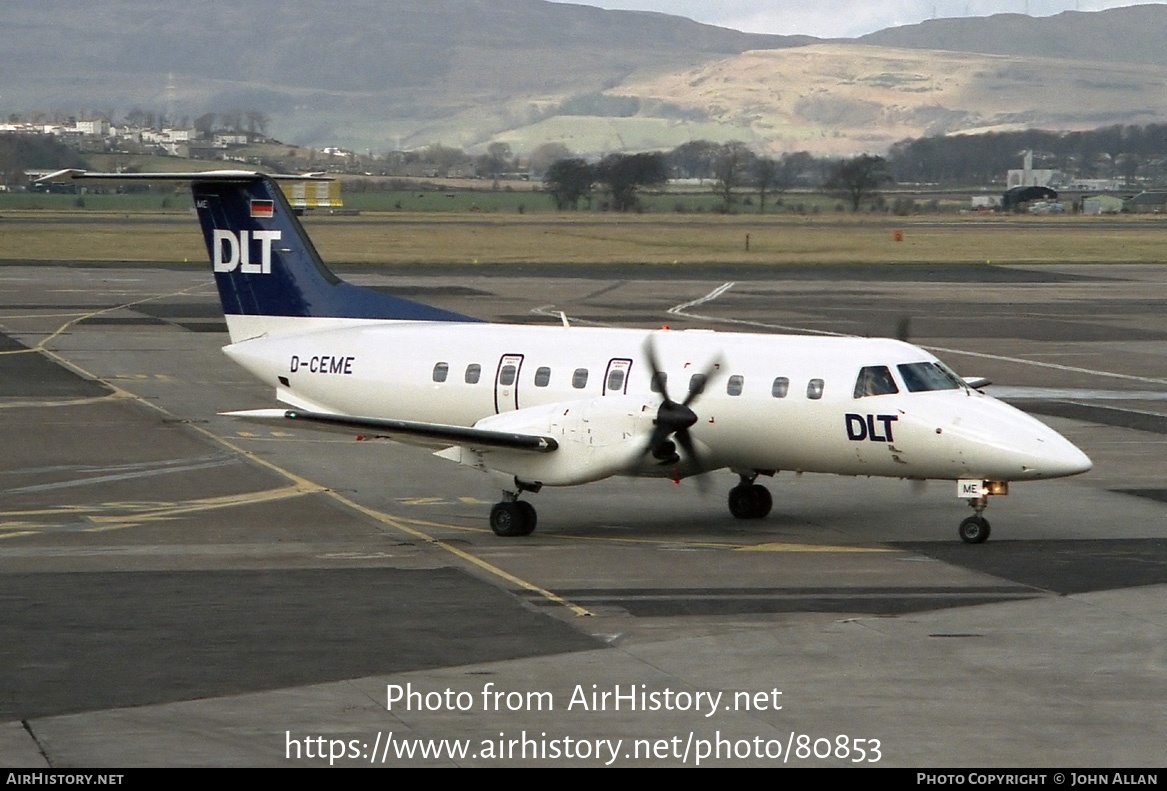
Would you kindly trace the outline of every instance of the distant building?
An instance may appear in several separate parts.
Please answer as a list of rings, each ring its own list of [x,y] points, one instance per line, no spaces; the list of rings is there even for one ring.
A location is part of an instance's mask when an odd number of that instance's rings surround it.
[[[1033,170],[1033,151],[1025,151],[1022,169],[1007,171],[1007,189],[1018,187],[1049,187],[1059,185],[1062,179],[1061,171],[1046,169]]]
[[[1044,186],[1019,186],[1007,190],[1002,197],[1001,208],[1006,211],[1014,211],[1024,209],[1035,203],[1042,203],[1046,205],[1050,205],[1058,200],[1058,192]]]
[[[1056,170],[1040,169],[1038,170],[1009,170],[1007,176],[1007,188],[1022,187],[1048,187],[1059,184],[1062,174]]]
[[[99,137],[107,137],[110,133],[110,124],[106,119],[97,119],[79,120],[74,122],[72,130],[81,135]]]
[[[1072,178],[1061,186],[1063,190],[1094,192],[1111,192],[1121,190],[1124,185],[1123,179],[1096,179]]]
[[[167,128],[160,131],[145,129],[141,131],[141,141],[144,143],[165,144],[188,143],[194,139],[196,133],[190,129],[179,129]]]
[[[987,210],[1000,208],[1002,203],[1002,197],[995,195],[982,195],[978,196],[973,196],[971,200],[971,207],[975,210]]]
[[[1167,191],[1144,191],[1126,201],[1126,210],[1135,213],[1167,213]]]
[[[1120,197],[1115,195],[1093,195],[1082,198],[1082,213],[1088,215],[1116,214],[1123,211],[1125,204],[1124,200]]]

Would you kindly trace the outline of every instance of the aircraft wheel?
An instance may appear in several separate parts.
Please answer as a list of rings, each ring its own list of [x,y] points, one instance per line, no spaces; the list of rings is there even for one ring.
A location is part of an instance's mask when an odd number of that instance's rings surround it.
[[[527,535],[534,526],[527,528],[527,520],[519,502],[499,502],[492,507],[489,520],[492,531],[500,537],[511,537]]]
[[[978,516],[973,516],[967,518],[961,522],[959,529],[960,538],[966,543],[971,544],[978,544],[986,542],[990,535],[990,523],[982,517]]]
[[[759,485],[741,484],[730,490],[728,498],[729,510],[734,517],[740,519],[756,519],[765,516],[769,511],[772,504],[772,499],[765,488]]]
[[[759,484],[753,484],[751,488],[757,499],[756,511],[753,518],[761,519],[768,515],[771,511],[773,506],[773,500],[771,494],[766,487]]]
[[[520,535],[530,535],[535,529],[537,522],[537,513],[535,508],[530,502],[524,501],[517,501],[516,504],[523,518],[523,528]]]

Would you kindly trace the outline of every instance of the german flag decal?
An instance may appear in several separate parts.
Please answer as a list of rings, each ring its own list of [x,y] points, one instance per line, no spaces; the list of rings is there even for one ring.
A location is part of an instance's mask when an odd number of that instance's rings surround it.
[[[250,204],[250,216],[253,218],[269,218],[273,217],[274,209],[274,200],[251,199]]]

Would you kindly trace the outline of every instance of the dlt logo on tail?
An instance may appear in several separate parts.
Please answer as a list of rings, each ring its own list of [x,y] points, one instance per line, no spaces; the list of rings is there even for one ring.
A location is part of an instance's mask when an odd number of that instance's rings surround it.
[[[213,233],[214,271],[224,273],[231,272],[238,268],[240,272],[247,274],[271,274],[271,246],[273,241],[281,239],[281,230],[258,230],[251,232],[242,229],[237,236],[233,231],[215,229]],[[252,250],[252,242],[259,242],[259,263],[253,263]]]

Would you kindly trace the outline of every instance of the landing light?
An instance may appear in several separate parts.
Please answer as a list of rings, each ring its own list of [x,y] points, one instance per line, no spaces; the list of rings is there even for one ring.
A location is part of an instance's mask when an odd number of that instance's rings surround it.
[[[958,482],[958,497],[965,499],[975,499],[990,496],[1008,495],[1008,481],[987,481],[972,479],[963,479]]]

